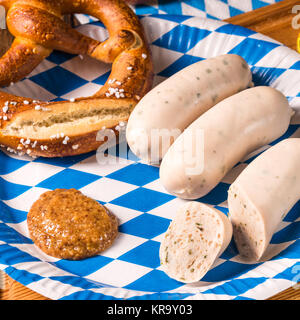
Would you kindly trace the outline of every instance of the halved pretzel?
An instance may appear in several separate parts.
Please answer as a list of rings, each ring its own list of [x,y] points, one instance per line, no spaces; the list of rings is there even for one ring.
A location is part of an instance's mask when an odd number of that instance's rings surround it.
[[[6,21],[9,31],[16,37],[10,49],[0,58],[0,87],[19,80],[28,74],[46,57],[55,49],[75,54],[86,54],[99,60],[112,64],[112,71],[105,85],[94,95],[88,98],[79,98],[74,101],[52,102],[44,102],[0,92],[0,143],[12,151],[48,157],[76,155],[97,149],[103,142],[96,139],[98,131],[104,128],[114,130],[118,135],[118,124],[127,121],[131,112],[140,98],[151,89],[153,76],[153,69],[150,51],[145,39],[142,27],[137,17],[123,1],[113,0],[0,0],[0,5],[4,5],[7,11]],[[102,43],[81,34],[62,21],[62,15],[69,13],[84,13],[94,16],[102,21],[108,30],[110,37]]]

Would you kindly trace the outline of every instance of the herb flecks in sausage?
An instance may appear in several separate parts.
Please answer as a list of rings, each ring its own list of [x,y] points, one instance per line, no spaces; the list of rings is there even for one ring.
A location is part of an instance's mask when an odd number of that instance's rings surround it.
[[[231,223],[225,215],[212,207],[196,202],[189,202],[180,208],[168,229],[167,234],[170,234],[170,238],[165,236],[161,244],[160,251],[160,258],[164,260],[166,256],[165,249],[168,248],[169,255],[173,259],[169,259],[169,263],[162,266],[162,268],[170,277],[182,282],[189,283],[199,281],[209,269],[214,262],[216,258],[220,255],[230,242],[232,231]],[[211,232],[211,225],[213,225],[216,232]],[[179,242],[175,243],[174,238],[182,240]],[[218,241],[223,246],[213,244]],[[217,240],[217,234],[221,235]],[[200,233],[198,228],[203,229]]]

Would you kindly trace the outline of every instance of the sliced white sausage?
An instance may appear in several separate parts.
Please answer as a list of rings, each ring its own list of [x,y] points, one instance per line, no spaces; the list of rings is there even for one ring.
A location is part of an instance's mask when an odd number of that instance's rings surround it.
[[[197,118],[206,111],[220,101],[252,85],[252,76],[249,67],[244,59],[238,55],[228,54],[205,60],[198,62],[183,69],[154,88],[140,101],[131,114],[128,122],[126,135],[128,143],[133,153],[145,160],[152,163],[157,163],[167,151],[169,147],[182,131]]]
[[[270,241],[280,222],[300,198],[300,139],[295,138],[284,140],[266,151],[249,164],[230,187],[228,200],[230,216],[234,229],[234,237],[240,254],[250,260],[259,260],[264,253]]]
[[[224,100],[209,110],[190,125],[170,148],[163,159],[160,169],[161,182],[167,191],[183,199],[196,199],[205,195],[215,187],[235,164],[242,160],[245,156],[281,136],[288,128],[292,112],[287,100],[278,90],[268,87],[255,87],[243,91]]]
[[[171,223],[165,235],[160,247],[160,257],[162,268],[170,277],[185,283],[190,283],[198,281],[204,276],[211,267],[216,259],[222,254],[229,244],[232,237],[232,226],[226,215],[212,207],[198,202],[188,202],[179,209],[174,219]]]

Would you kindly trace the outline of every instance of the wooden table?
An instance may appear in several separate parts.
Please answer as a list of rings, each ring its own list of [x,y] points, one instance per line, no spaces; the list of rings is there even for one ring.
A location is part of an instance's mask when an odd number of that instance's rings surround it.
[[[282,2],[249,12],[226,20],[231,23],[243,26],[271,37],[277,40],[291,48],[296,50],[298,33],[300,33],[300,30],[294,30],[292,27],[292,20],[295,16],[292,12],[293,5],[300,5],[300,0],[284,0]],[[0,292],[0,299],[5,300],[50,300],[29,289],[5,275],[5,289]],[[269,300],[300,300],[300,291],[293,288],[287,290],[274,296]]]

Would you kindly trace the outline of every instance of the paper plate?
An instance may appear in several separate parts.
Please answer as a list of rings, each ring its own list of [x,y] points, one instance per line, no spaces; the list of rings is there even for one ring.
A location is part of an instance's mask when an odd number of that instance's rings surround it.
[[[299,280],[300,262],[300,221],[299,217],[300,203],[295,206],[282,222],[269,247],[270,260],[255,264],[242,264],[233,242],[200,282],[192,285],[186,285],[171,279],[161,270],[158,253],[161,239],[178,207],[183,201],[167,193],[160,184],[158,168],[142,163],[127,150],[126,145],[120,145],[115,160],[105,165],[97,164],[95,152],[74,157],[49,159],[19,157],[5,151],[1,152],[0,181],[0,267],[14,279],[41,294],[53,299],[264,299],[292,285]],[[300,111],[300,56],[294,51],[269,38],[244,28],[213,20],[184,16],[156,15],[141,17],[152,49],[156,75],[155,85],[190,64],[219,54],[234,53],[243,56],[252,68],[255,85],[269,85],[278,89],[286,95],[294,109]],[[36,247],[29,238],[26,222],[26,215],[33,202],[44,192],[56,188],[76,188],[107,206],[120,220],[120,235],[112,247],[101,255],[80,261],[66,261],[47,256]],[[25,96],[48,100],[68,99],[72,97],[88,96],[95,92],[105,83],[111,67],[91,59],[55,52],[24,80],[6,89],[6,91]],[[227,214],[226,202],[227,191],[237,172],[250,162],[260,150],[240,164],[210,194],[198,200],[210,204]],[[82,32],[102,40],[108,35],[101,23],[97,22],[79,27]],[[283,138],[300,136],[300,129],[295,120]]]

